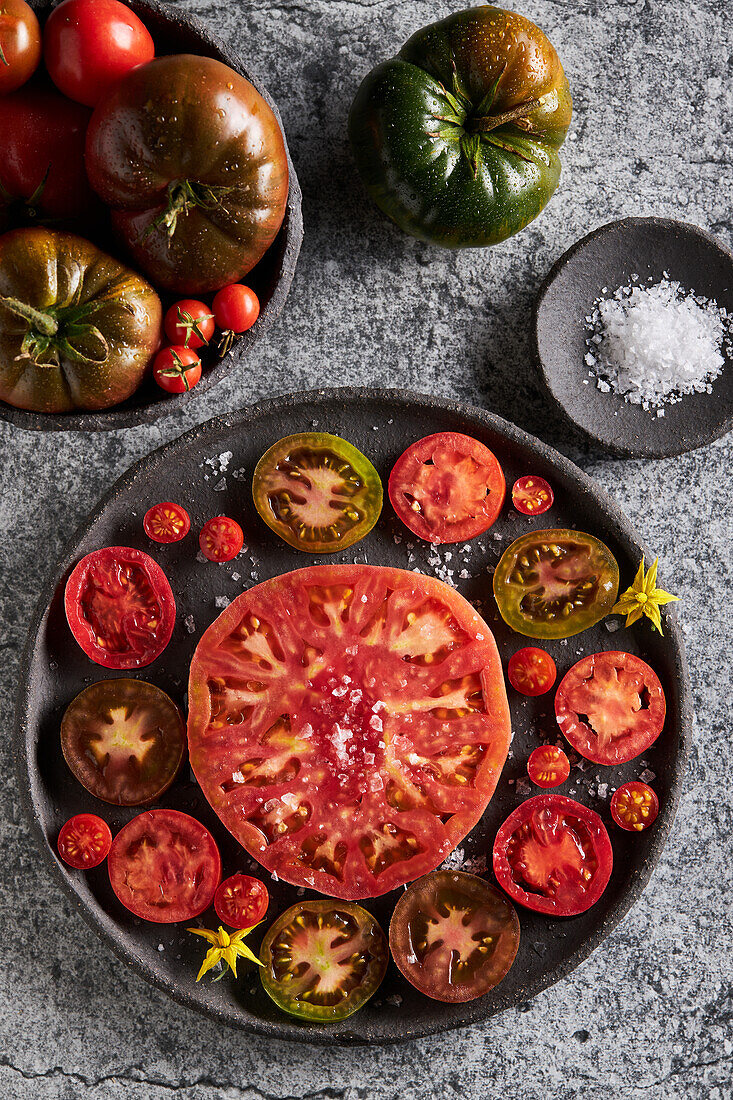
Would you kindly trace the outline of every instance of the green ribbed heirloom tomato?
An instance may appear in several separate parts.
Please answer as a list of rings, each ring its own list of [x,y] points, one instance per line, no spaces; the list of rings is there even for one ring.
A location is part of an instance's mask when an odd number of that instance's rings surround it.
[[[556,51],[541,30],[523,16],[492,6],[481,6],[456,13],[415,33],[395,56],[373,69],[360,85],[349,115],[349,134],[359,172],[373,200],[399,227],[421,240],[451,248],[493,245],[520,231],[541,212],[558,185],[561,167],[558,151],[564,141],[573,109],[568,83]]]

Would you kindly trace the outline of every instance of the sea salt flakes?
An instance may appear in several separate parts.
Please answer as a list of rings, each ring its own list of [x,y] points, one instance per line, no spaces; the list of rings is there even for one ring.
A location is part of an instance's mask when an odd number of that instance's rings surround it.
[[[214,600],[215,607],[221,609],[228,607],[231,601],[227,596],[221,595],[215,597]]]
[[[656,778],[656,774],[650,769],[646,768],[641,773],[639,778],[643,782],[648,784]]]
[[[193,615],[188,614],[184,619],[184,624],[188,633],[194,633],[196,629],[195,622]]]

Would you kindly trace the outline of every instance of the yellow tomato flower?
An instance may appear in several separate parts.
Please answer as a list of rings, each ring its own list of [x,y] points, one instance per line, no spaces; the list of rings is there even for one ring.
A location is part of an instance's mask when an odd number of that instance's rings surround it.
[[[656,587],[658,562],[658,557],[645,575],[644,569],[644,557],[641,562],[632,586],[625,591],[609,613],[626,615],[626,628],[645,616],[652,621],[652,627],[662,634],[660,606],[679,599],[680,598]]]
[[[217,932],[208,929],[188,928],[188,931],[205,939],[212,945],[207,952],[196,979],[197,982],[210,970],[223,961],[226,965],[216,980],[220,979],[226,972],[227,968],[231,970],[236,978],[237,958],[243,957],[259,965],[263,965],[259,959],[243,941],[244,937],[248,935],[257,925],[230,933],[220,926]]]

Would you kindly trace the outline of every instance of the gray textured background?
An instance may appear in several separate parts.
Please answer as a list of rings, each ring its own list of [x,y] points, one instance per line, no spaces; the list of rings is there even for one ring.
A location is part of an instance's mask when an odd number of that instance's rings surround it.
[[[279,104],[304,193],[305,244],[287,308],[265,345],[186,415],[151,427],[98,436],[35,435],[0,425],[4,474],[0,484],[2,715],[0,915],[0,1096],[5,1100],[107,1099],[190,1100],[483,1098],[680,1097],[721,1100],[732,1096],[731,776],[731,521],[733,447],[730,438],[680,459],[649,462],[613,461],[589,450],[548,416],[528,359],[528,317],[533,296],[550,265],[576,238],[605,221],[628,214],[667,214],[699,223],[733,244],[733,4],[719,0],[528,0],[520,9],[545,29],[563,57],[577,106],[559,193],[541,218],[516,239],[487,253],[443,254],[400,235],[368,206],[355,179],[345,140],[345,115],[360,77],[416,28],[463,5],[415,0],[230,0],[225,4],[185,3],[226,35],[260,73]],[[567,980],[487,1025],[402,1047],[346,1052],[267,1042],[222,1029],[182,1009],[126,971],[77,917],[44,872],[19,812],[8,749],[18,654],[36,593],[66,539],[103,491],[136,459],[201,420],[268,394],[340,382],[395,384],[481,403],[553,443],[593,474],[612,494],[661,558],[660,580],[681,597],[697,716],[695,749],[674,837],[642,900],[603,946]]]

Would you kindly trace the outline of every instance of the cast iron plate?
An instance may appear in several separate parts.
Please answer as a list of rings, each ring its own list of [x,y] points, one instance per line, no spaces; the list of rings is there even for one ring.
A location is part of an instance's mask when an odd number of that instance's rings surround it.
[[[301,190],[287,145],[287,140],[278,109],[268,92],[239,56],[193,15],[154,0],[125,0],[144,22],[154,39],[157,54],[192,53],[220,60],[249,80],[270,106],[283,129],[289,169],[289,193],[284,221],[277,236],[263,258],[243,281],[255,290],[260,300],[261,312],[254,326],[236,340],[230,352],[220,360],[214,344],[202,350],[202,379],[193,391],[178,395],[165,394],[149,377],[128,400],[107,410],[58,414],[39,413],[15,408],[0,400],[0,417],[26,430],[55,431],[65,430],[82,431],[116,430],[152,422],[177,411],[221,380],[227,373],[245,362],[255,344],[270,328],[282,310],[293,279],[303,237],[302,200]],[[90,235],[98,246],[125,262],[124,251],[104,224]],[[29,0],[42,23],[54,5],[47,0]],[[182,295],[160,292],[164,310]],[[86,230],[69,225],[69,229],[85,236]],[[211,294],[202,297],[210,302]]]
[[[463,1005],[445,1005],[416,994],[391,964],[382,988],[361,1012],[340,1024],[306,1026],[280,1013],[262,990],[257,975],[243,966],[241,980],[194,983],[202,944],[181,926],[150,925],[133,918],[112,895],[104,865],[87,875],[69,870],[54,854],[60,824],[75,812],[101,813],[115,832],[138,811],[119,810],[96,801],[72,778],[60,751],[59,724],[65,707],[83,686],[113,674],[91,663],[73,641],[63,614],[63,587],[71,568],[86,552],[111,543],[146,549],[162,564],[172,584],[179,611],[172,639],[162,657],[140,672],[183,704],[190,658],[199,636],[218,615],[217,596],[232,598],[256,581],[319,561],[286,546],[257,518],[249,486],[255,463],[268,446],[286,434],[316,428],[342,434],[373,459],[385,483],[393,463],[408,443],[436,430],[458,430],[479,438],[498,455],[509,484],[528,471],[545,476],[554,485],[556,505],[544,516],[530,520],[506,506],[494,527],[464,550],[458,546],[433,549],[408,535],[387,504],[377,525],[360,544],[327,560],[364,562],[433,571],[436,556],[454,570],[454,581],[468,598],[480,601],[505,659],[527,642],[504,627],[493,604],[490,570],[508,543],[532,527],[575,525],[604,539],[619,559],[623,586],[630,583],[644,548],[610,499],[582,472],[555,451],[493,414],[450,401],[390,390],[338,389],[279,397],[200,426],[138,463],[117,482],[72,540],[43,593],[31,623],[18,698],[16,741],[20,788],[46,860],[81,914],[126,963],[175,999],[220,1020],[263,1035],[317,1042],[394,1042],[459,1027],[518,1004],[567,974],[603,940],[638,898],[660,856],[676,809],[691,729],[689,690],[681,633],[673,614],[667,614],[663,639],[643,626],[611,633],[602,625],[564,643],[548,643],[561,675],[583,654],[616,647],[642,654],[660,674],[669,706],[665,733],[645,756],[621,768],[574,769],[563,791],[597,808],[610,828],[616,858],[612,879],[600,902],[586,914],[562,921],[520,910],[522,937],[517,961],[502,984],[483,998]],[[461,848],[467,858],[486,855],[500,822],[531,792],[523,780],[527,755],[541,741],[557,734],[550,696],[531,701],[510,692],[514,734],[512,753],[485,816]],[[598,781],[616,784],[639,775],[647,764],[654,772],[662,810],[654,828],[640,835],[623,833],[611,824],[607,798],[597,798]],[[199,816],[220,844],[225,873],[259,870],[217,820],[186,767],[161,803]],[[223,512],[239,518],[246,532],[247,552],[224,566],[197,560],[196,533],[207,518]],[[160,499],[178,500],[191,512],[192,532],[183,542],[164,547],[149,542],[140,523],[147,508]],[[272,900],[266,923],[297,899],[296,889],[266,877]],[[395,895],[366,902],[386,930]],[[217,456],[233,453],[224,472]],[[202,917],[207,926],[216,921],[212,911]]]
[[[586,321],[605,286],[611,291],[628,284],[635,273],[643,283],[650,275],[656,284],[666,273],[685,288],[715,300],[733,316],[733,256],[717,239],[696,226],[665,218],[626,218],[597,228],[562,255],[545,279],[534,308],[533,335],[535,350],[546,386],[557,405],[585,433],[613,453],[633,457],[665,457],[677,455],[713,442],[733,427],[733,361],[728,357],[721,374],[712,384],[712,392],[686,395],[678,403],[664,405],[664,417],[626,402],[621,395],[599,391],[584,361],[590,328]]]

